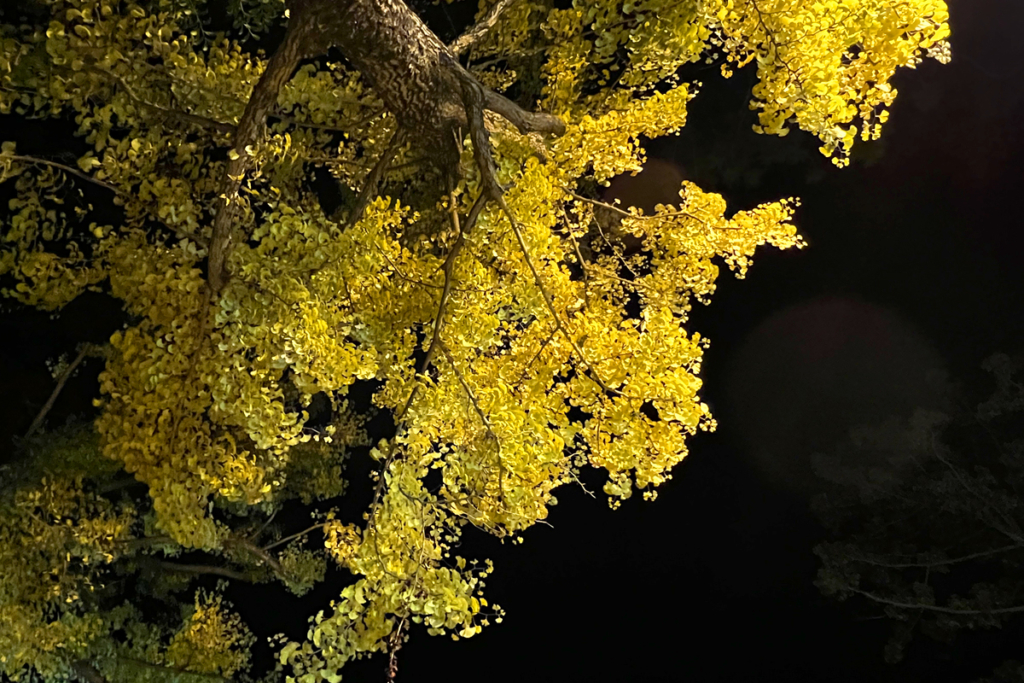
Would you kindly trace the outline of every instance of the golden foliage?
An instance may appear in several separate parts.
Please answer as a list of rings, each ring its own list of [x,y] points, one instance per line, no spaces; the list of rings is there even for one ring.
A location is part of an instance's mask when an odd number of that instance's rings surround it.
[[[480,595],[490,569],[449,554],[466,524],[511,538],[547,517],[556,490],[588,465],[608,471],[605,489],[613,506],[639,489],[649,498],[687,452],[687,436],[716,425],[699,397],[701,357],[708,341],[685,326],[693,301],[708,302],[723,263],[742,278],[758,246],[802,247],[791,220],[796,201],[784,200],[729,214],[724,199],[684,182],[678,203],[645,215],[630,207],[604,207],[584,190],[643,167],[642,140],[678,132],[699,84],[680,82],[681,66],[718,59],[725,73],[755,62],[759,79],[751,101],[761,133],[784,135],[792,124],[820,138],[823,152],[844,165],[857,132],[875,138],[896,93],[889,81],[898,67],[913,67],[925,56],[948,59],[946,9],[942,0],[576,0],[568,10],[522,1],[468,55],[492,87],[518,86],[566,123],[566,134],[548,141],[493,125],[495,160],[511,218],[492,203],[464,235],[449,227],[446,202],[435,203],[414,150],[403,148],[380,196],[348,230],[326,216],[305,177],[309,167],[324,167],[345,184],[358,187],[394,131],[395,121],[357,74],[336,63],[304,66],[281,92],[265,138],[246,150],[255,165],[243,184],[225,288],[212,300],[202,274],[231,133],[267,60],[224,37],[204,41],[186,4],[51,0],[47,26],[3,26],[0,32],[0,112],[30,117],[72,116],[90,150],[72,166],[23,154],[9,141],[0,150],[0,179],[15,183],[17,194],[3,223],[0,264],[4,296],[51,311],[90,289],[119,298],[132,322],[111,337],[97,404],[101,454],[148,487],[145,515],[87,482],[91,472],[53,476],[17,489],[0,521],[0,605],[7,623],[0,638],[0,668],[10,676],[65,677],[75,660],[122,654],[153,666],[230,676],[244,668],[251,636],[216,594],[201,594],[177,632],[162,630],[126,607],[104,607],[81,597],[111,577],[110,564],[140,571],[155,559],[198,550],[252,569],[255,562],[301,593],[323,576],[327,555],[356,575],[331,610],[312,619],[307,642],[284,644],[279,657],[301,683],[336,680],[345,661],[385,648],[401,622],[424,623],[430,632],[469,637],[502,613]],[[343,458],[365,438],[359,415],[344,406],[346,392],[363,379],[375,381],[374,408],[394,416],[398,432],[370,450],[381,472],[363,525],[323,521],[324,551],[295,542],[274,555],[239,539],[232,520],[275,511],[286,498],[309,504],[343,495]],[[93,221],[91,211],[64,201],[69,189],[107,194],[121,213],[112,225]],[[454,209],[464,216],[482,192],[468,143]],[[309,406],[317,394],[330,398],[332,419],[324,429],[311,428]],[[426,369],[418,365],[435,335],[439,344]],[[115,678],[132,669],[105,663],[104,673]],[[110,635],[118,628],[134,635],[124,647]],[[429,490],[424,480],[435,470],[442,486]]]

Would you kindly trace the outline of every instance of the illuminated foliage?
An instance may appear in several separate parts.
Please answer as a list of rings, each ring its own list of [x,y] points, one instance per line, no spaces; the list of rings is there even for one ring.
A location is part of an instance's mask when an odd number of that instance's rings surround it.
[[[236,675],[246,667],[250,635],[217,593],[198,593],[175,627],[118,598],[116,581],[137,575],[137,590],[174,602],[194,574],[214,574],[230,580],[275,581],[302,595],[335,564],[354,576],[337,601],[311,620],[308,641],[280,643],[280,669],[303,683],[336,679],[347,660],[398,646],[413,623],[457,638],[471,636],[503,613],[480,594],[491,568],[451,554],[466,525],[511,539],[547,516],[557,487],[573,483],[584,465],[604,469],[613,506],[639,489],[649,498],[687,453],[687,436],[716,425],[699,397],[703,337],[685,327],[693,302],[708,302],[722,263],[742,278],[758,245],[802,247],[791,220],[797,201],[784,200],[729,214],[724,199],[684,182],[677,203],[650,214],[598,202],[595,189],[646,161],[641,141],[678,132],[700,84],[682,82],[686,64],[708,60],[728,71],[756,61],[759,77],[752,101],[762,132],[783,135],[792,124],[820,138],[823,152],[843,166],[857,131],[874,138],[895,93],[888,82],[896,68],[948,55],[945,5],[939,0],[579,1],[557,10],[548,2],[480,3],[479,30],[451,49],[469,65],[464,70],[442,51],[436,65],[464,95],[455,163],[406,130],[431,123],[412,120],[388,79],[324,57],[278,74],[282,61],[244,48],[242,40],[288,21],[287,47],[319,0],[236,2],[234,34],[211,34],[204,29],[202,3],[175,1],[47,0],[49,19],[0,29],[0,113],[35,118],[72,117],[88,151],[68,163],[32,154],[32,140],[2,142],[0,176],[17,190],[4,219],[0,265],[5,297],[54,312],[86,291],[101,291],[121,301],[129,322],[104,348],[95,440],[80,471],[41,465],[12,489],[0,533],[0,609],[13,620],[0,641],[0,664],[7,676],[131,680],[141,676]],[[384,413],[396,427],[367,450],[377,466],[370,505],[361,519],[341,520],[331,507],[346,493],[345,460],[365,453],[370,413]],[[314,526],[294,534],[272,524],[276,512],[312,505]],[[340,208],[310,178],[330,174],[343,192]],[[388,6],[412,27],[417,21],[404,5],[373,0],[365,10]],[[487,115],[476,119],[474,77],[486,87]],[[355,389],[372,391],[372,407],[346,399]],[[68,448],[58,433],[42,449]]]

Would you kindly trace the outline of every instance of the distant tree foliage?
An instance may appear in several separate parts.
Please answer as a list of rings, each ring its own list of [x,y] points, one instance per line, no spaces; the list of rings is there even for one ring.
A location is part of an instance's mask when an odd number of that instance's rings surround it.
[[[17,680],[107,681],[233,679],[247,671],[253,636],[217,590],[189,589],[196,576],[281,584],[300,595],[322,580],[330,563],[350,570],[353,581],[311,619],[306,641],[279,640],[277,674],[302,683],[338,680],[344,663],[377,651],[395,653],[415,623],[433,634],[469,637],[502,614],[481,593],[492,567],[453,554],[466,525],[512,539],[547,516],[557,486],[573,482],[584,465],[604,469],[613,504],[639,489],[649,498],[687,453],[686,437],[715,423],[698,395],[704,338],[684,328],[693,301],[708,302],[722,262],[742,277],[757,246],[800,247],[788,199],[728,214],[724,199],[683,182],[677,203],[644,215],[630,207],[601,206],[597,190],[615,176],[643,168],[643,140],[679,131],[698,86],[681,81],[682,68],[699,60],[720,64],[723,73],[755,63],[758,77],[751,102],[760,132],[784,136],[793,125],[819,138],[822,152],[844,166],[855,137],[876,138],[896,93],[889,82],[897,68],[948,57],[946,5],[940,0],[482,0],[473,23],[449,45],[401,0],[239,0],[231,4],[236,28],[224,34],[204,28],[213,5],[197,0],[46,0],[0,29],[0,114],[73,121],[86,151],[72,160],[34,153],[32,139],[2,141],[0,177],[16,189],[3,221],[0,275],[6,298],[53,312],[90,290],[122,301],[128,323],[102,346],[84,347],[57,379],[57,390],[84,356],[102,359],[95,427],[46,434],[42,413],[0,514],[0,671]],[[376,473],[360,515],[342,519],[346,463],[353,451],[372,457]],[[313,518],[306,528],[281,528],[274,515],[305,506]],[[367,437],[366,420],[376,410],[394,424],[386,437]],[[256,50],[261,32],[276,36],[268,55]],[[595,218],[597,208],[617,219],[606,231]],[[372,405],[347,399],[355,389],[372,394]],[[325,176],[339,185],[338,194],[322,190]]]
[[[996,628],[1024,614],[1024,361],[997,354],[983,364],[996,384],[991,396],[977,405],[945,413],[919,410],[908,420],[893,419],[885,424],[856,430],[850,443],[816,460],[817,473],[834,485],[816,505],[833,539],[815,548],[822,563],[816,583],[827,596],[859,602],[861,607],[886,616],[894,627],[885,657],[897,662],[916,631],[948,643],[962,630]],[[1019,665],[1011,662],[998,669],[995,680],[1019,680]],[[866,459],[875,465],[861,465]]]

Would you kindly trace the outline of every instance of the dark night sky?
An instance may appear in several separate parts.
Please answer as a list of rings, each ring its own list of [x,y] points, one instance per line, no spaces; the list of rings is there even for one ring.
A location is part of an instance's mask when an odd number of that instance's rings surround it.
[[[1021,0],[960,0],[952,4],[954,62],[944,67],[933,62],[898,77],[899,97],[881,142],[866,144],[850,169],[838,170],[819,157],[803,133],[780,141],[754,135],[740,99],[740,82],[723,84],[709,71],[684,134],[651,148],[704,189],[722,192],[734,209],[792,194],[803,199],[796,220],[810,247],[795,253],[761,252],[745,281],[725,276],[709,308],[695,311],[690,327],[713,339],[704,364],[705,396],[720,420],[719,432],[692,440],[691,454],[653,503],[630,499],[618,512],[576,490],[564,490],[547,526],[532,529],[520,547],[469,534],[464,549],[496,561],[488,597],[508,610],[504,623],[458,643],[417,632],[400,653],[400,681],[678,681],[971,681],[1012,655],[1024,658],[1019,631],[961,640],[952,648],[916,643],[900,667],[881,662],[887,630],[881,621],[854,620],[853,611],[824,600],[812,584],[817,564],[810,550],[820,536],[805,502],[813,484],[805,464],[814,448],[826,448],[857,422],[907,411],[916,404],[942,402],[937,376],[969,377],[991,351],[1019,351],[1024,291],[1018,233],[1023,227],[1015,201],[1024,185],[1024,42],[1016,36],[1024,22]],[[76,305],[57,323],[35,314],[5,313],[0,319],[0,390],[9,409],[1,412],[0,438],[22,431],[48,392],[43,359],[71,349],[81,333],[104,336],[103,313],[89,303]],[[238,600],[238,608],[268,628],[301,632],[314,601]],[[345,671],[345,681],[382,681],[385,662],[379,657]],[[664,165],[646,175],[652,185],[673,169]],[[74,380],[84,397],[92,371]],[[736,174],[747,167],[759,175]]]

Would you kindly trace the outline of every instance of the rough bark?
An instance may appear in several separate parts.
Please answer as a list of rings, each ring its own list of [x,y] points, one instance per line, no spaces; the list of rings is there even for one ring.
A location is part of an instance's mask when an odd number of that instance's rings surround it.
[[[239,191],[251,164],[246,148],[257,142],[264,132],[267,116],[275,105],[281,88],[291,77],[299,62],[310,54],[305,43],[310,31],[310,22],[301,20],[290,21],[288,30],[282,44],[271,57],[244,110],[234,134],[232,156],[228,162],[222,199],[224,203],[215,216],[212,230],[208,260],[208,283],[213,293],[218,294],[226,283],[228,274],[226,264],[231,242],[231,233],[239,212]]]
[[[292,0],[289,5],[290,18],[285,40],[271,58],[265,73],[257,84],[235,132],[234,151],[238,156],[229,162],[224,185],[224,203],[215,217],[209,253],[208,280],[212,294],[218,294],[228,279],[227,264],[233,226],[238,213],[239,189],[251,164],[245,148],[257,141],[263,133],[266,117],[276,102],[277,94],[302,59],[323,55],[332,47],[338,48],[374,89],[396,119],[404,134],[448,175],[457,174],[462,133],[468,127],[460,82],[474,78],[457,62],[451,51],[402,0]],[[546,114],[528,112],[501,95],[485,89],[483,107],[505,117],[523,133],[561,134],[565,130],[560,118]]]

